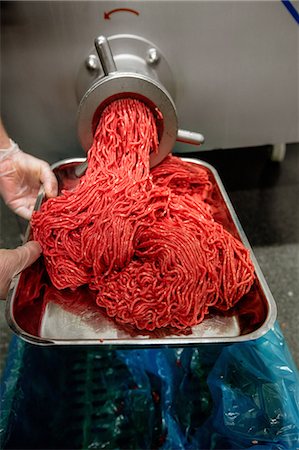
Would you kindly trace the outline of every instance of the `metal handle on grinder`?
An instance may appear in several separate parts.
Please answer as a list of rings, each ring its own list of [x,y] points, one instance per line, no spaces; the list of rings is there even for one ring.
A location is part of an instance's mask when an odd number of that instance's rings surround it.
[[[100,36],[95,39],[95,46],[102,66],[105,76],[109,76],[109,73],[116,72],[116,67],[115,63],[109,43],[105,36]]]
[[[195,145],[200,145],[204,143],[205,139],[203,135],[199,133],[186,130],[179,129],[178,132],[176,141],[179,142]]]

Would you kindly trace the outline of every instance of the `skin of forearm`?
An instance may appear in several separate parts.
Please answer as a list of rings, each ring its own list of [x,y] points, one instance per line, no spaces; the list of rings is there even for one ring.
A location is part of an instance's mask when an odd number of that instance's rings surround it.
[[[1,120],[0,118],[0,151],[9,148],[11,144],[10,141],[9,137],[5,129]]]

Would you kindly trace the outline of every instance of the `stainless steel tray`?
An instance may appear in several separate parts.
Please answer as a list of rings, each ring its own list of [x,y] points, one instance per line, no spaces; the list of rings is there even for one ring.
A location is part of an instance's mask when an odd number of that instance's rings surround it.
[[[246,341],[256,339],[262,336],[273,326],[277,313],[275,303],[221,181],[215,169],[207,163],[193,159],[182,158],[187,161],[206,167],[214,184],[215,194],[222,203],[220,215],[224,225],[233,235],[238,237],[250,251],[255,268],[256,280],[250,292],[240,300],[236,307],[225,313],[210,314],[202,323],[192,328],[190,332],[176,333],[170,330],[142,333],[135,329],[121,327],[106,316],[104,311],[96,305],[93,292],[86,287],[78,288],[75,292],[68,289],[60,291],[53,287],[46,272],[42,257],[34,264],[13,279],[8,293],[6,313],[8,323],[14,332],[26,341],[41,345],[50,345],[54,344],[69,345],[148,346],[172,345],[176,346],[195,345],[207,343],[229,343]],[[61,161],[52,166],[59,182],[59,189],[71,189],[78,181],[73,170],[85,159],[78,158]],[[44,197],[42,191],[37,198],[35,209],[39,209]],[[30,238],[30,227],[28,227],[26,240]],[[36,298],[32,301],[27,300],[33,296],[33,291]]]

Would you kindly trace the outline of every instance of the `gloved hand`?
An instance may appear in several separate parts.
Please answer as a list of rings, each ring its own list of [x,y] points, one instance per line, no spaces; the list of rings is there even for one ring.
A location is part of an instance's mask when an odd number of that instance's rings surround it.
[[[41,255],[41,249],[40,244],[34,241],[30,241],[25,244],[24,245],[12,250],[0,249],[0,299],[5,299],[7,294],[10,282],[13,277],[19,273],[24,269],[29,266]]]
[[[41,184],[43,185],[47,198],[57,196],[57,181],[55,176],[51,170],[48,163],[23,152],[19,148],[17,144],[10,140],[11,146],[7,149],[0,150],[0,193],[7,205],[19,215],[26,219],[30,219],[39,189]]]

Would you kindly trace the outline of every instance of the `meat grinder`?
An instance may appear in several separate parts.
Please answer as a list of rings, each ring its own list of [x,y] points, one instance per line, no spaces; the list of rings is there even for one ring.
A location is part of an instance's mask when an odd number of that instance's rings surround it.
[[[145,38],[133,35],[114,35],[108,38],[100,36],[95,39],[95,48],[90,51],[80,69],[77,84],[77,94],[79,103],[78,116],[78,129],[79,139],[83,148],[88,151],[92,143],[94,134],[102,111],[109,103],[117,99],[126,97],[139,99],[149,106],[153,112],[156,119],[159,138],[159,152],[151,155],[151,167],[155,166],[164,159],[167,154],[172,150],[176,141],[199,145],[204,142],[204,137],[199,133],[178,129],[178,122],[175,104],[175,81],[170,68],[160,49]]]

